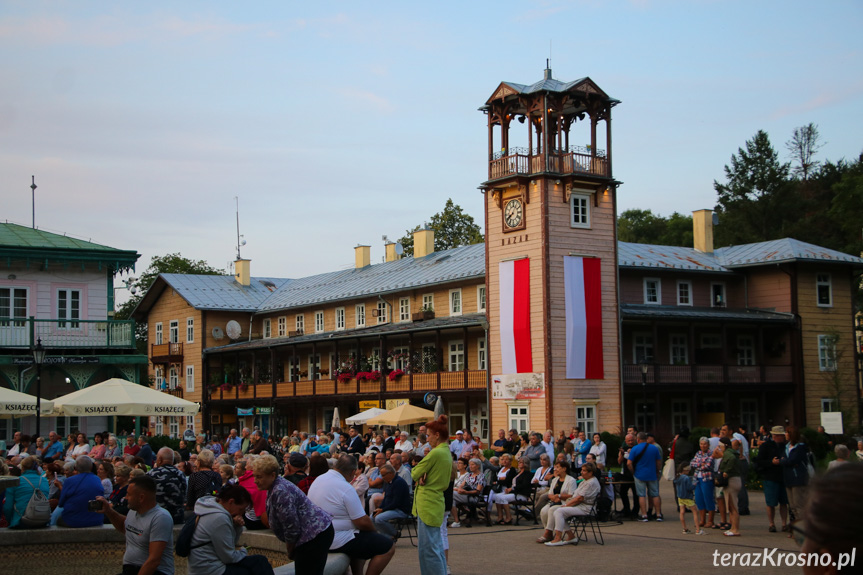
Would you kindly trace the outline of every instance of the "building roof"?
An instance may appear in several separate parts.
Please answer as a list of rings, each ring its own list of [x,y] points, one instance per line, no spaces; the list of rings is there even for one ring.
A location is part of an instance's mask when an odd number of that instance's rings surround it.
[[[794,314],[777,312],[766,310],[690,307],[676,306],[663,306],[640,304],[620,304],[621,318],[631,320],[646,319],[678,319],[682,321],[694,321],[703,320],[735,322],[776,323],[794,323],[795,319]]]
[[[807,262],[825,262],[863,266],[863,258],[858,257],[789,238],[741,245],[716,249],[713,253],[704,253],[691,248],[622,242],[618,242],[618,260],[621,267],[645,268],[713,272],[731,272],[737,268],[800,261]]]
[[[261,305],[258,311],[263,313],[312,305],[379,295],[421,287],[431,286],[467,279],[485,277],[485,244],[475,244],[433,253],[421,258],[408,257],[394,261],[291,280],[280,288]]]
[[[140,255],[135,250],[123,250],[60,234],[7,222],[0,224],[0,259],[7,259],[7,266],[11,266],[12,261],[28,261],[40,262],[47,267],[52,264],[91,263],[118,271],[133,270],[136,262]]]
[[[207,348],[205,352],[237,351],[258,349],[293,344],[301,344],[319,341],[334,341],[347,340],[356,341],[358,338],[376,336],[385,334],[390,335],[405,334],[422,331],[426,332],[437,329],[448,329],[472,327],[487,327],[487,320],[484,313],[477,313],[458,316],[447,316],[419,322],[405,322],[389,323],[361,328],[312,334],[290,337],[278,337],[239,342],[216,347]]]

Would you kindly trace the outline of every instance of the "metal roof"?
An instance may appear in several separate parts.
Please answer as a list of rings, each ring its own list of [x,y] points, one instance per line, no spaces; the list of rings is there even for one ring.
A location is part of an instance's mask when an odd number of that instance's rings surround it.
[[[485,314],[476,313],[459,316],[447,316],[419,322],[408,322],[390,323],[354,329],[327,332],[290,337],[279,337],[239,342],[205,349],[205,353],[228,351],[232,352],[324,341],[337,341],[350,340],[354,341],[359,338],[386,335],[406,334],[423,331],[451,329],[478,326],[486,328],[488,324]]]
[[[618,242],[618,262],[620,267],[640,267],[709,272],[728,272],[728,269],[719,264],[714,254],[703,253],[691,248],[671,246]]]
[[[776,240],[718,248],[715,252],[716,259],[728,268],[741,267],[797,261],[812,261],[863,265],[863,259],[834,250],[811,244],[790,238],[785,238]]]
[[[666,319],[688,321],[708,320],[715,321],[771,323],[795,323],[795,314],[753,309],[706,308],[700,307],[664,306],[637,304],[621,304],[620,311],[622,319]]]
[[[485,277],[485,244],[476,244],[433,253],[421,258],[409,257],[394,261],[296,279],[292,280],[281,287],[260,306],[259,313],[303,307],[315,304],[366,297],[473,278]]]
[[[222,275],[160,274],[161,278],[194,308],[204,310],[221,310],[253,312],[280,287],[292,280],[282,278],[252,277],[249,286],[243,286],[237,282],[233,276]]]

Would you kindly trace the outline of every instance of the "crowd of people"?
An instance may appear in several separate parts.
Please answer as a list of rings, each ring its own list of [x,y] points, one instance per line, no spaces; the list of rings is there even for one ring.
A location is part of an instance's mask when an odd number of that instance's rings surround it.
[[[128,540],[124,563],[132,572],[146,564],[155,573],[173,574],[174,526],[194,522],[189,551],[189,574],[273,573],[267,558],[250,554],[237,544],[243,530],[271,529],[285,546],[299,573],[322,573],[330,552],[347,554],[354,575],[382,573],[393,557],[400,524],[416,516],[422,573],[440,575],[448,572],[448,531],[483,515],[490,524],[511,525],[516,513],[538,520],[545,529],[536,542],[555,547],[577,540],[570,519],[594,513],[600,501],[618,499],[624,516],[641,522],[664,521],[658,482],[672,478],[683,532],[703,535],[713,528],[730,537],[740,536],[740,516],[750,514],[746,480],[750,464],[758,471],[763,487],[770,532],[794,534],[792,521],[803,518],[806,490],[813,473],[808,448],[795,428],[774,427],[753,436],[725,425],[694,441],[685,428],[672,440],[668,457],[652,435],[630,427],[617,454],[610,453],[599,432],[590,436],[582,430],[521,434],[501,429],[488,451],[467,429],[450,434],[446,415],[420,426],[417,433],[387,428],[362,434],[359,428],[296,432],[280,438],[251,429],[233,430],[223,439],[198,435],[194,443],[180,440],[178,448],[152,449],[146,436],[128,436],[124,442],[109,433],[70,434],[65,441],[52,431],[45,440],[17,433],[0,466],[0,475],[19,475],[19,485],[0,493],[0,527],[19,528],[55,525],[73,528],[110,524],[123,533],[145,534]],[[839,444],[831,470],[852,458],[849,448]],[[36,491],[45,495],[43,506],[32,505]],[[693,529],[688,528],[687,512],[691,512]],[[863,457],[863,444],[855,456]]]

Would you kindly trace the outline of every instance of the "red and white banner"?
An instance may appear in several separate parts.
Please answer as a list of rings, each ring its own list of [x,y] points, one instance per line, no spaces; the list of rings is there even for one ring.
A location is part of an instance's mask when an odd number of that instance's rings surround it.
[[[499,265],[500,319],[500,337],[503,374],[526,373],[533,372],[531,347],[530,318],[530,262],[528,258],[502,262]]]
[[[602,315],[600,258],[564,257],[566,335],[566,379],[603,379]]]

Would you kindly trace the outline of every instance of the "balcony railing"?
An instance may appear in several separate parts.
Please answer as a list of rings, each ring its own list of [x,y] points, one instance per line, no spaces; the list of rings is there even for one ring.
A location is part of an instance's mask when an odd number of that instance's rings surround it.
[[[793,371],[791,365],[755,365],[749,366],[727,365],[675,365],[649,364],[646,379],[647,385],[696,385],[700,386],[723,385],[778,384],[793,383]],[[627,385],[642,384],[642,366],[637,364],[623,365],[623,382]]]
[[[380,381],[358,381],[354,378],[344,383],[334,379],[305,380],[290,382],[277,382],[274,389],[273,384],[265,383],[215,388],[209,391],[211,400],[221,400],[298,397],[316,397],[321,396],[419,392],[445,390],[485,390],[487,383],[487,372],[483,370],[464,371],[406,374],[394,381],[389,380],[387,376],[382,376]]]
[[[544,172],[550,172],[564,174],[584,173],[608,178],[608,162],[604,151],[598,149],[595,155],[587,148],[572,145],[569,149],[552,151],[549,155],[548,166],[544,162],[544,156],[540,154],[532,154],[527,148],[511,148],[493,155],[489,167],[489,178],[493,180],[512,175],[527,175]]]
[[[182,361],[183,357],[183,343],[165,343],[161,344],[151,344],[150,360],[156,362],[169,362]]]
[[[85,320],[14,318],[0,317],[0,348],[32,348],[40,338],[43,346],[50,348],[73,349],[77,348],[122,349],[135,349],[135,320]]]

